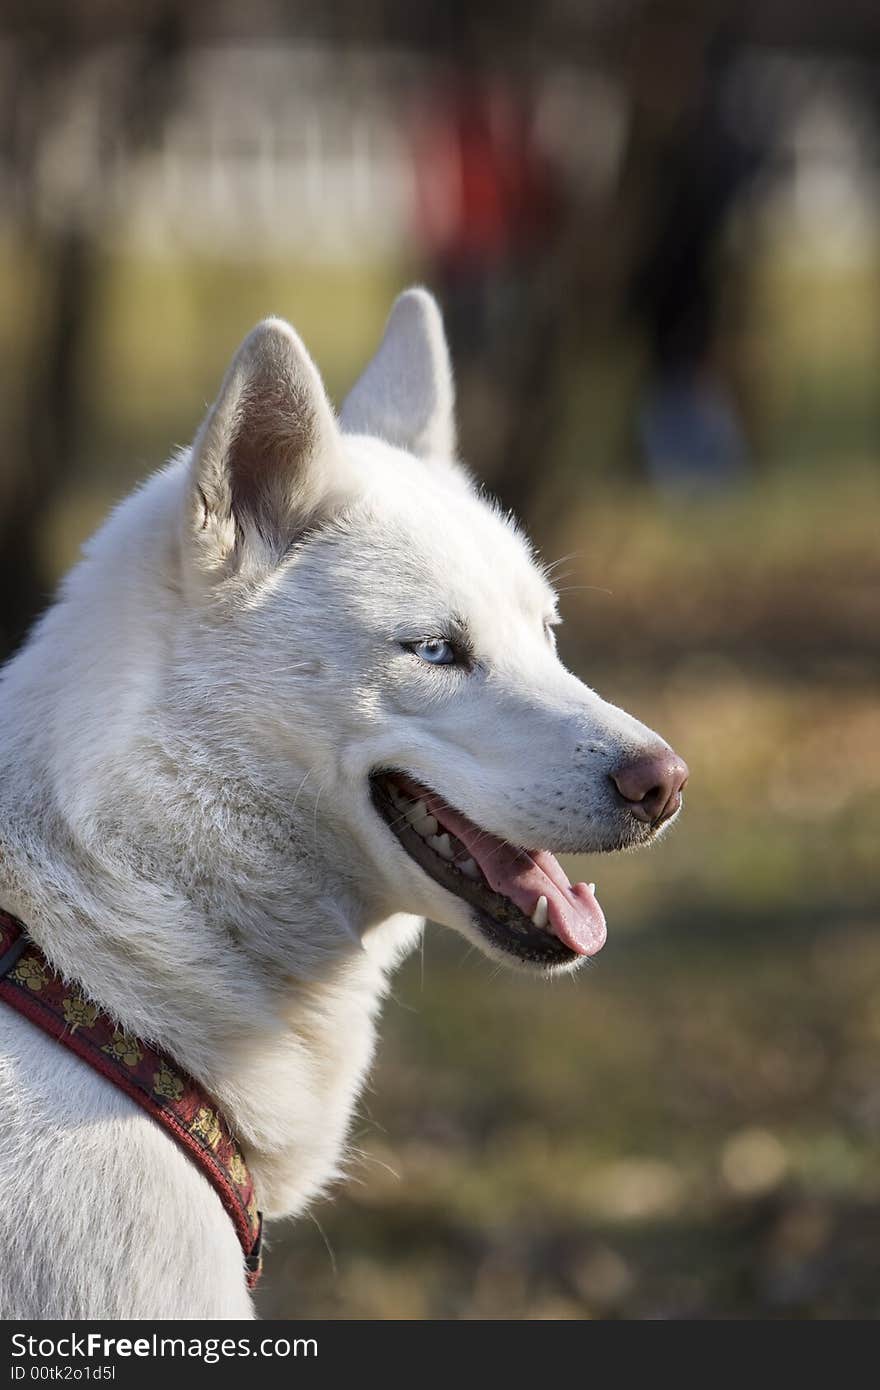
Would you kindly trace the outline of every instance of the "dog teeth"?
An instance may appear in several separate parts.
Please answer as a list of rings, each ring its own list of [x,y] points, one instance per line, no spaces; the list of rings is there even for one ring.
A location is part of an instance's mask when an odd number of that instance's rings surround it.
[[[441,835],[435,835],[427,837],[427,843],[437,854],[445,860],[451,862],[454,857],[454,851],[452,847],[449,835],[445,833]]]
[[[438,829],[438,822],[429,812],[423,801],[407,802],[402,808],[405,817],[415,831],[424,838],[436,834]]]
[[[404,819],[442,859],[451,863],[463,848],[457,840],[454,848],[450,835],[445,832],[438,834],[440,827],[438,821],[429,811],[425,802],[408,798],[392,785],[390,789],[392,798]],[[480,879],[480,872],[474,860],[469,858],[455,865],[470,878]]]
[[[596,890],[596,886],[595,882],[591,882],[587,886],[590,892],[595,895]]]
[[[548,901],[546,896],[541,895],[538,900],[534,911],[531,918],[532,924],[541,929],[546,928],[549,916]]]

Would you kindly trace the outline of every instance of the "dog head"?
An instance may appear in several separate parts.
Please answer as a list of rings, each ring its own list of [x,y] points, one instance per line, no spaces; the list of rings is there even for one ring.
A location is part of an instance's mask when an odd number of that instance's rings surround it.
[[[336,873],[364,903],[364,922],[401,911],[423,915],[452,927],[496,958],[544,970],[570,969],[603,945],[605,922],[591,885],[569,883],[553,852],[600,852],[635,846],[655,838],[678,815],[687,768],[656,734],[601,698],[562,666],[555,648],[556,596],[521,530],[479,491],[455,459],[452,375],[438,307],[426,292],[412,289],[397,299],[377,354],[335,418],[315,367],[291,327],[275,319],[259,325],[241,347],[192,449],[183,546],[202,659],[209,664],[226,733],[275,786],[287,776],[292,805],[298,799],[313,820],[315,853],[336,857],[321,873]]]

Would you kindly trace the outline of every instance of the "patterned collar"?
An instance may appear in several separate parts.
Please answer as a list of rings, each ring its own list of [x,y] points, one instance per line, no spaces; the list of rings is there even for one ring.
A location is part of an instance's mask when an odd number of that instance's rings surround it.
[[[212,1184],[235,1227],[243,1251],[248,1288],[254,1288],[261,1270],[261,1215],[256,1206],[253,1182],[238,1144],[219,1109],[200,1084],[177,1066],[166,1054],[123,1032],[109,1017],[54,971],[40,949],[30,940],[21,921],[0,909],[0,998],[112,1082],[155,1119],[188,1154]]]

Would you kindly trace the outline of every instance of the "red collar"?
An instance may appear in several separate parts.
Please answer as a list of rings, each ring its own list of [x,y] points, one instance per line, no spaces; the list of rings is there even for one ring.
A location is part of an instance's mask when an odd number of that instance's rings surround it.
[[[123,1091],[161,1125],[185,1149],[216,1190],[235,1227],[244,1253],[248,1287],[255,1287],[261,1268],[261,1216],[256,1207],[253,1183],[239,1147],[216,1103],[200,1085],[164,1053],[124,1033],[112,1020],[54,972],[40,949],[30,940],[22,923],[0,908],[0,998],[77,1055]]]

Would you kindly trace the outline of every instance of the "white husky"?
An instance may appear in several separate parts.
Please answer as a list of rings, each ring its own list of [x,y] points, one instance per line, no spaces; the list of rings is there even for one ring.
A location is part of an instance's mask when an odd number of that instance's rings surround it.
[[[336,421],[311,358],[286,322],[266,320],[245,340],[192,446],[113,513],[0,683],[0,906],[20,918],[54,967],[131,1034],[157,1043],[212,1092],[242,1142],[266,1215],[296,1214],[338,1173],[349,1119],[373,1051],[375,1021],[390,971],[417,939],[425,916],[447,925],[494,957],[540,973],[569,971],[604,944],[604,918],[590,886],[571,885],[550,851],[605,851],[647,842],[678,813],[686,768],[656,734],[594,694],[560,664],[554,648],[555,596],[522,535],[455,464],[451,374],[440,316],[429,294],[412,289],[397,300],[379,349]],[[158,1125],[88,1066],[0,1002],[0,1312],[7,1318],[252,1318],[236,1232],[206,1178]]]

